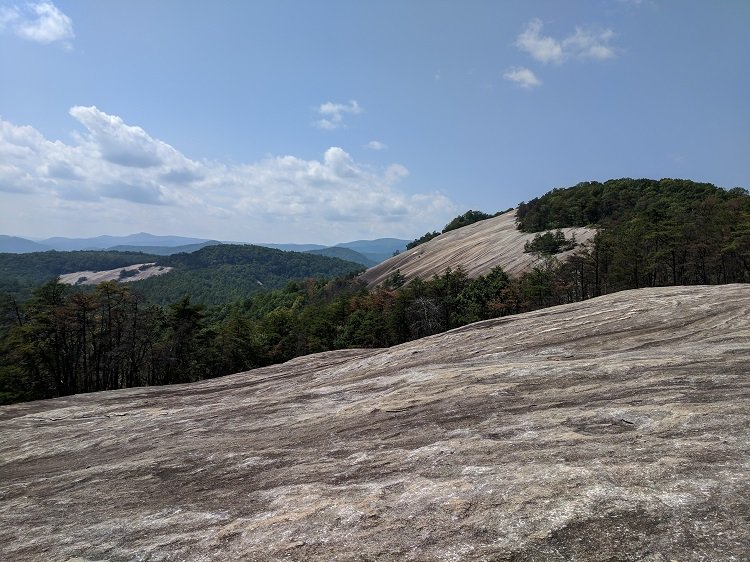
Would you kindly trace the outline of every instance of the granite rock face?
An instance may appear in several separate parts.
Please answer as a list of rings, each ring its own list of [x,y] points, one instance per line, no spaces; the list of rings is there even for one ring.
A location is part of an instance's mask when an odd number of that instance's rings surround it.
[[[511,276],[518,276],[532,268],[538,259],[536,255],[524,252],[525,243],[533,240],[536,234],[520,232],[516,227],[516,213],[513,211],[448,232],[416,247],[405,251],[367,270],[359,277],[371,288],[380,284],[398,270],[408,280],[418,277],[425,280],[443,273],[449,267],[454,270],[460,267],[472,278],[487,274],[495,267],[499,266]],[[582,227],[560,228],[568,239],[574,238],[580,245],[589,242],[597,232],[593,229]],[[556,255],[557,259],[564,260],[577,250],[573,249]]]
[[[350,350],[307,356],[285,364],[193,384],[98,393],[0,408],[0,559],[25,561],[336,560],[631,561],[741,561],[750,557],[750,285],[683,287],[628,291],[580,303],[476,324],[385,350]]]
[[[157,266],[155,262],[147,263],[135,264],[111,270],[97,271],[81,271],[59,275],[58,279],[60,283],[71,285],[97,285],[103,282],[111,281],[126,282],[138,281],[152,277],[166,274],[173,270],[173,267],[161,266]],[[124,276],[122,272],[126,272]]]

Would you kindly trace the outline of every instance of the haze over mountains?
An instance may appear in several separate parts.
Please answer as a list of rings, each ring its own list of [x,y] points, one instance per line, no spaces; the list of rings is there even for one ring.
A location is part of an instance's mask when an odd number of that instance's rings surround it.
[[[2,236],[0,251],[10,253],[25,253],[24,247],[30,242],[38,245],[38,249],[32,251],[45,251],[49,250],[68,251],[103,249],[108,249],[119,246],[141,247],[139,246],[174,247],[206,243],[211,241],[203,239],[178,236],[160,236],[141,232],[125,236],[117,236],[103,235],[94,237],[82,238],[55,237],[39,240],[35,242],[26,239],[13,236]]]
[[[0,253],[28,253],[54,250],[61,251],[71,251],[104,249],[118,251],[139,251],[155,255],[168,255],[184,252],[192,252],[207,246],[225,243],[230,244],[248,244],[243,242],[228,242],[179,236],[162,236],[145,233],[140,233],[124,236],[113,236],[105,235],[87,238],[77,238],[55,237],[34,241],[16,236],[0,235]],[[334,246],[327,246],[316,244],[290,244],[256,243],[256,245],[288,251],[307,252],[350,260],[369,267],[390,257],[396,252],[404,250],[408,241],[394,238],[384,238],[373,240],[359,240],[341,243]]]

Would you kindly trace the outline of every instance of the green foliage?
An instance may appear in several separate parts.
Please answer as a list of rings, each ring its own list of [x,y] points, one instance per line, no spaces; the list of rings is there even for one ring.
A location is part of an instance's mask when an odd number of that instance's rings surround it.
[[[470,210],[458,216],[453,219],[443,228],[442,233],[444,233],[484,220],[491,218],[498,215],[492,215],[479,211]]]
[[[331,281],[309,279],[303,282],[289,282],[283,289],[265,292],[221,306],[207,308],[186,296],[163,308],[146,304],[132,290],[132,286],[107,281],[86,294],[54,280],[38,288],[27,302],[20,307],[12,300],[3,301],[2,316],[3,338],[0,347],[0,400],[8,402],[135,386],[189,382],[288,360],[299,355],[340,348],[388,346],[506,313],[498,304],[510,281],[499,268],[484,277],[469,279],[463,270],[449,270],[429,281],[415,280],[405,285],[403,276],[395,276],[396,286],[369,292],[358,280],[341,278]]]
[[[207,305],[214,305],[233,301],[253,294],[284,287],[290,280],[323,277],[335,277],[353,275],[364,269],[362,265],[335,258],[307,253],[289,252],[252,245],[231,245],[223,244],[203,248],[191,253],[177,254],[160,258],[157,265],[174,267],[170,273],[132,282],[133,290],[142,294],[150,301],[159,304],[174,302],[189,294],[194,301]]]
[[[384,288],[389,289],[397,289],[403,286],[406,282],[406,278],[398,269],[386,279],[383,284]]]
[[[532,241],[524,243],[524,253],[534,253],[542,255],[552,255],[573,249],[576,245],[575,238],[571,239],[567,239],[562,231],[558,229],[555,233],[548,231],[543,234],[537,233]]]
[[[407,249],[411,249],[431,240],[435,238],[441,234],[440,232],[435,231],[429,232],[407,244],[406,247]]]
[[[18,397],[37,398],[66,395],[75,393],[160,383],[152,368],[158,354],[158,332],[162,322],[160,310],[144,306],[126,287],[113,282],[103,283],[92,293],[81,293],[55,281],[50,281],[37,289],[19,312],[17,322],[9,331],[0,348],[0,392],[7,397],[15,393]]]
[[[537,232],[567,227],[598,225],[606,228],[637,217],[643,217],[657,220],[663,217],[694,212],[700,204],[710,197],[724,201],[743,196],[741,188],[727,191],[708,183],[701,183],[678,179],[666,179],[658,180],[625,178],[603,182],[582,182],[573,187],[554,189],[541,197],[519,204],[517,215],[519,229],[525,232]]]
[[[567,189],[556,189],[541,197],[519,206],[518,223],[520,229],[529,232],[571,226],[597,225],[600,231],[588,249],[582,253],[580,268],[589,296],[630,288],[663,285],[750,282],[750,195],[742,188],[724,190],[711,184],[672,179],[650,180],[620,179],[602,183],[594,182],[582,183]]]
[[[85,270],[98,271],[110,270],[140,263],[157,261],[158,256],[134,252],[98,251],[74,251],[68,252],[48,251],[23,254],[0,254],[0,293],[12,294],[21,300],[25,300],[30,296],[33,289],[43,283],[56,278],[62,274]]]
[[[158,267],[172,266],[174,270],[168,274],[130,282],[132,289],[157,304],[169,304],[189,294],[194,301],[209,305],[229,302],[255,293],[283,287],[289,280],[313,277],[334,277],[352,275],[362,270],[363,265],[335,258],[295,252],[288,252],[250,245],[222,245],[206,246],[197,251],[166,256],[160,256],[131,252],[100,251],[46,252],[23,254],[0,254],[0,293],[10,294],[22,301],[28,298],[35,287],[62,274],[84,270],[99,271],[123,268],[137,263],[156,262]],[[136,275],[136,271],[123,270],[118,277],[123,280]]]

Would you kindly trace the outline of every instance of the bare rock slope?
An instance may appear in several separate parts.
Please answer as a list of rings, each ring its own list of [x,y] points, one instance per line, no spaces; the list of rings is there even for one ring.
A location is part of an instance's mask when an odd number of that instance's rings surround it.
[[[535,235],[521,232],[516,229],[516,213],[513,211],[448,232],[416,247],[401,253],[367,270],[360,278],[371,287],[379,285],[397,270],[408,279],[417,277],[428,279],[435,275],[440,275],[449,267],[455,269],[460,266],[471,278],[486,274],[494,267],[500,266],[510,275],[519,275],[532,267],[537,257],[523,252],[525,243],[533,239]],[[589,228],[561,228],[567,238],[575,237],[576,241],[582,244],[592,239],[596,231]],[[564,259],[575,250],[556,255],[560,259]]]
[[[203,560],[283,560],[728,561],[748,560],[750,552],[750,285],[639,290],[473,325],[386,350],[348,350],[309,356],[285,364],[190,385],[98,393],[0,408],[0,560]]]
[[[158,266],[153,262],[149,263],[135,264],[110,270],[98,271],[82,271],[64,274],[58,277],[60,283],[71,285],[96,285],[103,282],[110,281],[128,282],[146,279],[150,277],[162,275],[172,271],[173,267]]]

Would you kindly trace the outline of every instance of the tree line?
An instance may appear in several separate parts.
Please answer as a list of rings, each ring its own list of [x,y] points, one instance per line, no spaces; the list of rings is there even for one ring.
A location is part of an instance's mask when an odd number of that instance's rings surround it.
[[[472,280],[461,270],[450,270],[428,281],[416,279],[408,283],[397,272],[381,288],[371,292],[356,278],[316,279],[288,283],[284,289],[261,293],[220,306],[207,307],[186,297],[165,306],[149,304],[128,285],[107,281],[88,293],[52,280],[37,289],[31,298],[22,305],[8,297],[2,305],[2,327],[0,349],[0,402],[8,402],[68,395],[73,393],[195,381],[285,361],[298,356],[332,349],[391,346],[480,320],[519,311],[523,308],[514,295],[516,283],[498,267],[487,275]]]

